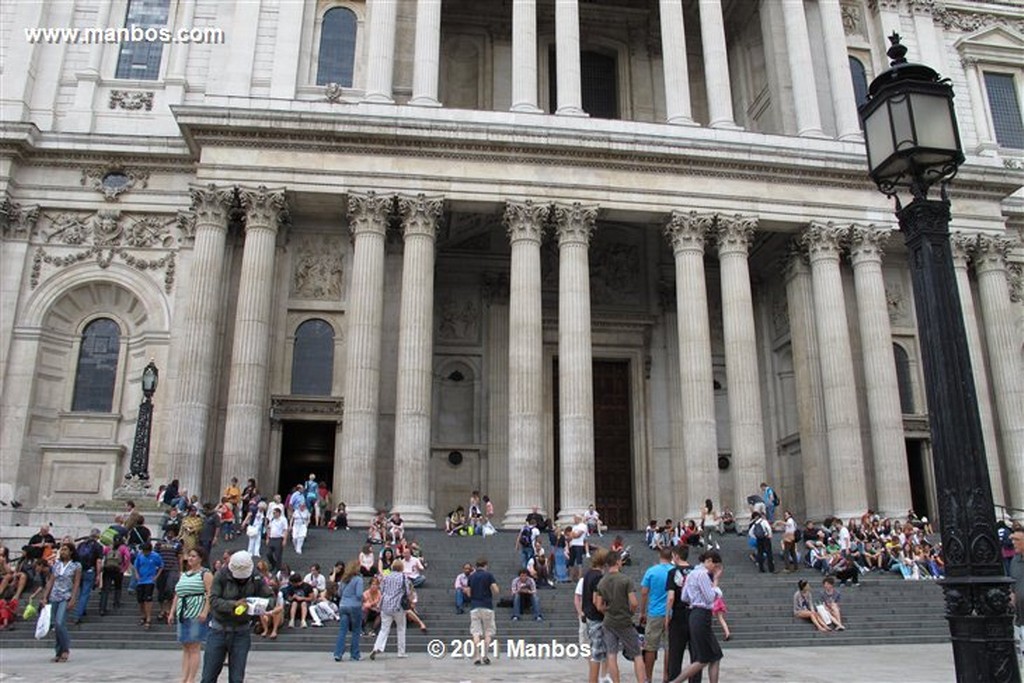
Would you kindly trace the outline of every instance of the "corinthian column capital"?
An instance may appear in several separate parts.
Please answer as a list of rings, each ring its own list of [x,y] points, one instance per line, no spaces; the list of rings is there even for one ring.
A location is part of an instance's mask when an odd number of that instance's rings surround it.
[[[808,251],[809,259],[812,263],[818,260],[838,260],[845,240],[849,230],[849,226],[838,226],[831,222],[825,223],[815,221],[811,223],[801,236],[801,242]]]
[[[414,196],[398,195],[398,208],[403,221],[404,234],[407,238],[412,235],[426,236],[432,239],[436,236],[438,220],[441,214],[443,203],[443,197],[429,197],[421,193]]]
[[[799,275],[807,273],[809,266],[807,250],[799,238],[793,238],[788,241],[785,254],[782,259],[781,270],[784,278],[786,282]]]
[[[746,256],[758,223],[758,218],[738,215],[728,216],[718,214],[716,218],[716,237],[719,255],[741,255]]]
[[[960,231],[951,231],[950,236],[951,253],[953,258],[955,268],[960,269],[966,269],[976,245],[976,235]]]
[[[560,245],[577,244],[588,246],[593,232],[598,209],[597,205],[584,205],[578,202],[570,204],[556,203],[552,207],[558,239]]]
[[[850,228],[849,235],[851,260],[855,265],[862,262],[881,262],[885,246],[894,231],[889,228],[879,228],[873,225],[854,225]]]
[[[543,236],[544,222],[548,215],[550,206],[543,204],[536,204],[531,200],[523,201],[507,201],[504,216],[504,221],[507,228],[507,232],[511,242],[526,241],[541,242]]]
[[[1014,243],[1010,240],[1000,236],[978,235],[974,253],[975,267],[978,272],[1005,271],[1007,266],[1006,259]]]
[[[364,233],[369,233],[386,236],[387,224],[394,200],[393,195],[379,195],[372,190],[364,193],[350,192],[348,196],[348,214],[350,230],[354,237]]]
[[[190,186],[189,191],[197,227],[201,225],[217,227],[226,230],[231,206],[234,194],[232,189],[220,187],[213,184],[202,186]]]
[[[39,213],[39,206],[25,207],[6,199],[0,205],[0,235],[14,239],[28,239],[38,219]]]
[[[672,246],[675,253],[688,251],[704,253],[706,238],[714,228],[716,214],[699,214],[693,211],[689,212],[673,211],[669,220],[664,230],[664,234]]]
[[[246,230],[259,229],[267,229],[276,232],[280,223],[287,213],[287,208],[284,189],[270,190],[262,185],[254,189],[244,188],[239,188],[239,198],[246,215]]]

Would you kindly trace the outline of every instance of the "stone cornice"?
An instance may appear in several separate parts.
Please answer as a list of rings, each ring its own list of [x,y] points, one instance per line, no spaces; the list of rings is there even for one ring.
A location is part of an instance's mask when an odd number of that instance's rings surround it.
[[[933,11],[934,16],[939,24],[945,29],[970,33],[987,27],[999,25],[1015,28],[1019,32],[1024,32],[1024,20],[1020,3],[997,2],[980,2],[970,3],[962,1],[937,2]]]

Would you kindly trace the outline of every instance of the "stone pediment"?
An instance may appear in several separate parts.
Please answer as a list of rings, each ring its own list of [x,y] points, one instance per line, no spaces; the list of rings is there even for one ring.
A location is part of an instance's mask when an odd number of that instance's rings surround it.
[[[963,57],[979,59],[987,63],[1001,63],[1018,68],[1024,65],[1022,57],[1024,53],[1024,35],[1010,28],[996,25],[985,28],[962,38],[955,42],[955,47]]]

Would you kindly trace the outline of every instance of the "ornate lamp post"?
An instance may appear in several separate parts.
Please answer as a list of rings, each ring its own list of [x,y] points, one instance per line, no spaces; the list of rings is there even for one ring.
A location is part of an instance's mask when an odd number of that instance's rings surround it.
[[[965,159],[961,147],[950,83],[927,66],[907,63],[899,35],[893,33],[888,53],[892,66],[870,84],[868,100],[861,108],[870,174],[881,192],[896,199],[896,215],[908,249],[923,360],[946,577],[941,583],[944,593],[958,682],[1020,683],[1021,679],[1013,643],[1013,615],[1010,599],[1011,579],[1004,577],[975,389],[949,239],[950,204],[945,189]],[[903,207],[896,193],[907,190],[914,199]],[[939,182],[941,199],[927,199],[929,189]]]
[[[148,470],[153,407],[152,398],[158,384],[159,371],[152,358],[142,373],[142,383],[143,399],[140,404],[129,470],[124,479],[148,486],[149,477]]]

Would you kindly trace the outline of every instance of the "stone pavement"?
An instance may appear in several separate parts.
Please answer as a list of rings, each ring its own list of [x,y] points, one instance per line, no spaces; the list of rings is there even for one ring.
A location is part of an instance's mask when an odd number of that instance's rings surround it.
[[[377,683],[394,679],[415,683],[477,683],[586,681],[585,666],[582,660],[530,660],[501,658],[489,667],[474,666],[468,661],[444,657],[436,660],[425,653],[411,653],[407,659],[395,658],[393,636],[387,654],[373,663],[364,655],[363,661],[335,663],[329,653],[296,652],[294,658],[264,651],[252,651],[248,662],[247,682],[318,683],[343,680],[347,683]],[[777,681],[781,683],[938,683],[955,681],[951,646],[947,645],[877,646],[756,649],[727,649],[721,671],[721,682]],[[52,650],[0,648],[0,683],[111,683],[179,680],[180,653],[176,651],[104,650],[73,649],[69,663],[51,664]],[[631,667],[623,666],[622,683],[635,682]],[[655,670],[655,681],[661,681],[660,658]],[[228,681],[225,667],[219,683]]]

